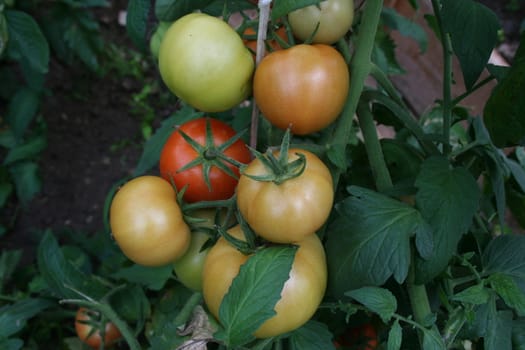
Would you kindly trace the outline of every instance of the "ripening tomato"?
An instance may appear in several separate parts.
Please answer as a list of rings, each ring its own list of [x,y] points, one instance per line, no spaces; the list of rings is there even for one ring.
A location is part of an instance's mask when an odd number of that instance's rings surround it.
[[[305,150],[291,148],[288,153],[288,163],[292,162],[299,158],[297,154],[304,154],[306,165],[304,171],[297,177],[289,179],[279,184],[269,181],[259,181],[249,176],[263,176],[269,173],[263,162],[256,158],[245,168],[240,178],[237,189],[237,204],[240,212],[252,229],[260,236],[272,242],[281,243],[291,243],[300,241],[307,236],[315,233],[326,221],[332,208],[334,195],[332,175],[326,165],[314,154]],[[276,152],[276,156],[280,153]]]
[[[117,192],[112,201],[110,209],[110,225],[112,234],[123,253],[131,260],[138,264],[146,266],[161,266],[172,262],[183,255],[189,247],[190,241],[190,230],[184,219],[176,198],[176,193],[172,186],[165,180],[157,176],[145,175],[131,180],[122,186]]]
[[[176,129],[169,137],[162,149],[159,162],[161,176],[173,183],[179,191],[187,186],[183,199],[188,202],[221,200],[230,198],[233,194],[238,181],[239,171],[238,167],[223,159],[223,155],[241,163],[248,163],[251,159],[251,153],[242,139],[237,139],[233,144],[229,145],[229,141],[236,136],[235,130],[225,123],[216,119],[203,117],[186,122]],[[183,134],[187,135],[197,143],[192,145],[184,138]],[[207,124],[208,122],[211,133],[207,135]]]
[[[311,37],[315,33],[311,41],[313,43],[332,44],[336,42],[346,34],[351,28],[354,16],[354,0],[326,0],[320,2],[319,5],[312,5],[293,11],[288,14],[288,20],[293,33],[299,39],[305,41]]]
[[[326,259],[324,249],[317,235],[312,235],[297,243],[299,247],[296,253],[289,277],[285,284],[281,293],[281,298],[274,307],[276,315],[264,322],[254,334],[257,338],[266,338],[279,335],[293,330],[303,325],[313,316],[323,298],[326,287],[327,277]],[[213,315],[218,318],[220,305],[233,280],[238,273],[241,265],[248,260],[249,256],[243,254],[221,237],[211,249],[205,262],[203,277],[203,295],[207,306]],[[238,239],[245,239],[242,230],[238,224],[227,232]]]
[[[202,13],[191,13],[175,21],[166,32],[161,43],[159,54],[159,68],[162,79],[171,91],[177,96],[195,108],[205,112],[217,112],[227,110],[237,105],[249,96],[251,92],[251,84],[254,67],[253,58],[237,32],[221,19]]]
[[[255,100],[264,116],[275,126],[282,129],[291,128],[292,133],[302,135],[312,133],[323,129],[335,120],[343,108],[348,94],[350,78],[347,64],[341,54],[331,46],[319,44],[315,45],[300,44],[287,49],[273,52],[262,59],[254,75],[254,94]]]
[[[98,312],[81,307],[77,311],[75,319],[75,328],[78,338],[83,342],[94,349],[98,349],[103,342],[105,347],[110,347],[115,344],[121,337],[121,333],[112,322],[107,322],[103,326],[101,323],[100,315]],[[102,341],[101,328],[104,327],[104,339]]]

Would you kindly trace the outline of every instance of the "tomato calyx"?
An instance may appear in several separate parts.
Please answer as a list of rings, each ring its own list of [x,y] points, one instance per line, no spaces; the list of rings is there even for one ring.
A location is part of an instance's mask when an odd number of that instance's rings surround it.
[[[216,167],[234,179],[238,179],[238,177],[226,163],[230,163],[236,167],[240,168],[243,164],[232,158],[225,155],[224,152],[239,140],[243,133],[241,132],[236,134],[225,142],[219,145],[215,145],[213,135],[209,118],[206,118],[205,140],[204,145],[201,144],[179,129],[177,130],[184,139],[193,149],[198,155],[197,157],[176,171],[179,173],[194,167],[201,165],[203,169],[203,175],[204,181],[209,190],[211,191],[212,187],[210,179],[210,172],[212,167]]]
[[[256,234],[250,227],[243,217],[238,212],[236,216],[239,224],[244,235],[244,239],[239,239],[230,234],[225,227],[220,226],[216,226],[216,229],[220,236],[221,236],[239,251],[245,255],[249,255],[254,253],[257,249]]]
[[[264,166],[268,173],[264,175],[256,175],[244,173],[245,164],[241,169],[242,174],[256,181],[271,182],[279,185],[290,179],[296,178],[302,175],[306,167],[306,158],[304,154],[296,153],[298,158],[290,162],[288,155],[288,151],[290,147],[290,129],[288,128],[283,138],[279,151],[278,157],[275,156],[273,151],[270,147],[264,154],[252,149],[254,155]]]

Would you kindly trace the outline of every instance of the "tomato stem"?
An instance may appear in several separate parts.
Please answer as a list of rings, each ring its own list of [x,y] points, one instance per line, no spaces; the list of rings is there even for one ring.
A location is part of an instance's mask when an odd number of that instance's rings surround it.
[[[268,23],[270,18],[270,10],[271,0],[259,0],[259,21],[258,26],[257,41],[256,60],[255,64],[256,68],[264,56],[265,52],[265,45],[266,35],[268,27]],[[260,112],[255,102],[253,102],[252,111],[251,121],[250,138],[250,146],[253,150],[257,148],[257,142],[258,128],[259,116]]]
[[[450,138],[450,133],[452,114],[452,99],[451,95],[452,75],[452,60],[453,52],[452,45],[449,33],[445,31],[442,23],[441,12],[442,3],[438,0],[432,0],[432,5],[435,17],[437,21],[438,25],[443,52],[443,110],[443,140],[444,138],[443,151],[446,156],[451,151]]]

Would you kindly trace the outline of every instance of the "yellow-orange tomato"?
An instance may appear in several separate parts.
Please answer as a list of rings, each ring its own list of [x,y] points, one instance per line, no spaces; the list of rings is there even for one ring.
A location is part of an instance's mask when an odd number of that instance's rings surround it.
[[[172,186],[161,177],[148,175],[138,177],[124,184],[117,192],[111,203],[110,214],[110,224],[113,236],[124,254],[135,263],[147,266],[161,266],[172,262],[183,255],[189,247],[190,241],[190,230],[185,222],[180,208],[176,200],[176,193]]]
[[[247,166],[240,177],[237,189],[237,203],[239,210],[252,229],[260,236],[272,242],[281,243],[292,243],[300,241],[320,228],[327,219],[331,211],[334,197],[333,182],[331,174],[326,165],[314,154],[304,150],[291,148],[288,153],[288,163],[298,159],[298,153],[303,154],[306,160],[306,166],[302,174],[297,177],[289,179],[280,184],[269,181],[258,181],[248,176],[263,176],[269,173],[263,162],[256,158]]]
[[[321,302],[325,292],[327,280],[327,272],[325,252],[317,235],[310,235],[302,241],[297,243],[299,247],[296,253],[289,277],[285,284],[281,293],[281,298],[274,307],[276,315],[264,322],[254,334],[256,338],[267,338],[289,332],[301,326],[311,318]],[[205,262],[203,274],[203,294],[207,307],[215,317],[219,318],[219,311],[220,305],[232,282],[239,272],[240,266],[250,258],[237,250],[223,238],[220,238],[210,251]],[[235,226],[227,232],[239,239],[244,239],[240,226]]]
[[[347,97],[350,81],[350,76],[347,64],[342,56],[337,50],[330,46],[322,44],[310,45],[302,44],[283,50],[275,51],[264,57],[255,72],[253,89],[256,102],[265,117],[275,126],[282,129],[291,128],[292,133],[304,135],[318,131],[326,127],[336,119],[343,108]]]

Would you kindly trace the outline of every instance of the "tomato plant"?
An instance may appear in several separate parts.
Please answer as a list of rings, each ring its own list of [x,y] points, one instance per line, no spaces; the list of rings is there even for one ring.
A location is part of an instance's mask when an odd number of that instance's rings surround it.
[[[312,5],[293,11],[288,14],[288,20],[295,36],[301,40],[305,41],[311,38],[311,43],[333,44],[343,37],[350,29],[352,25],[354,16],[354,0],[326,0],[320,2],[319,5]]]
[[[297,243],[299,247],[296,253],[290,273],[290,277],[286,282],[281,293],[281,298],[275,306],[276,315],[264,322],[254,334],[257,338],[266,338],[279,335],[294,330],[308,321],[316,311],[324,295],[327,280],[326,261],[324,249],[317,235],[314,234]],[[239,251],[224,238],[220,238],[210,251],[205,263],[203,275],[203,293],[206,304],[214,316],[219,318],[219,307],[234,278],[239,272],[239,267],[251,257]],[[241,226],[237,225],[227,232],[239,240],[244,240]]]
[[[314,154],[306,150],[292,148],[283,156],[277,151],[274,156],[281,159],[281,165],[279,169],[273,169],[265,162],[259,158],[254,159],[243,171],[237,189],[237,204],[240,212],[248,223],[258,235],[272,242],[284,243],[297,242],[314,233],[323,225],[331,211],[334,197],[333,185],[331,173],[324,163]]]
[[[19,259],[21,252],[1,252],[0,283],[2,319],[14,326],[0,329],[0,337],[8,346],[20,348],[19,334],[32,336],[34,322],[24,322],[43,309],[49,310],[37,325],[64,314],[59,305],[69,303],[94,308],[117,325],[130,350],[205,347],[235,349],[297,349],[370,348],[443,350],[469,347],[490,350],[520,348],[525,340],[525,257],[525,235],[513,234],[523,229],[508,222],[509,209],[523,225],[525,201],[525,121],[521,116],[525,106],[518,87],[525,85],[525,35],[511,68],[487,63],[498,40],[498,23],[480,2],[463,0],[404,1],[402,6],[413,13],[399,13],[379,0],[360,1],[353,25],[346,7],[335,11],[347,19],[321,17],[334,9],[329,6],[353,4],[345,1],[318,1],[319,6],[307,8],[314,0],[260,2],[256,10],[253,1],[158,1],[130,0],[127,32],[144,44],[154,22],[172,23],[161,45],[159,69],[168,86],[175,84],[182,101],[159,112],[160,126],[147,140],[133,179],[106,200],[110,229],[91,237],[60,236],[77,246],[62,247],[47,230],[35,255],[39,275],[27,286],[27,279],[13,284],[11,263]],[[249,94],[254,63],[239,34],[223,27],[227,20],[241,19],[241,28],[260,28],[280,22],[294,31],[295,11],[319,11],[306,35],[307,43],[315,30],[342,29],[325,44],[289,43],[291,48],[276,50],[263,58],[253,76],[253,98]],[[2,141],[8,145],[9,176],[23,183],[26,179],[17,169],[35,169],[25,161],[42,141],[24,132],[28,120],[18,107],[31,105],[32,93],[24,88],[7,107],[8,127],[2,129]],[[404,35],[423,52],[433,44],[443,62],[429,61],[434,73],[441,72],[439,92],[428,106],[419,106],[414,87],[407,91],[397,75],[414,70],[417,65],[396,62],[395,55],[404,50]],[[4,58],[28,58],[29,49],[18,41],[35,26],[8,2],[0,10],[0,36],[7,45]],[[191,217],[204,209],[225,211],[237,222],[213,226],[209,242]],[[487,87],[491,95],[479,112],[462,105],[466,97]],[[251,155],[232,129],[248,129]],[[381,320],[381,333],[365,323],[376,318]],[[26,76],[36,60],[27,60],[21,73]],[[112,240],[110,228],[120,249],[137,265],[125,259]],[[404,55],[404,59],[427,59],[429,55]],[[144,175],[159,165],[161,176]],[[45,56],[45,47],[37,46],[35,52]],[[4,202],[14,189],[4,188]]]
[[[112,346],[122,337],[120,332],[113,323],[101,320],[100,313],[81,307],[76,311],[75,322],[75,328],[78,338],[83,342],[92,348],[99,349],[102,343],[107,348]]]
[[[211,118],[198,118],[185,123],[177,128],[170,136],[162,148],[159,165],[162,177],[173,183],[179,191],[186,187],[183,198],[189,202],[218,200],[230,198],[233,194],[238,181],[239,172],[238,165],[251,161],[250,151],[234,129],[227,124],[219,120]]]
[[[110,214],[110,225],[113,236],[123,253],[130,259],[139,264],[149,266],[158,266],[167,264],[174,261],[185,253],[190,243],[190,229],[184,221],[181,210],[177,202],[176,194],[170,183],[157,176],[145,175],[133,179],[123,185],[116,193],[111,203]]]
[[[251,86],[254,63],[249,51],[244,45],[239,35],[225,22],[218,18],[201,13],[192,13],[181,18],[174,22],[164,35],[159,52],[159,68],[162,79],[171,91],[180,98],[196,108],[205,112],[215,112],[227,110],[237,105],[249,96],[251,92]]]
[[[342,110],[348,93],[350,77],[348,67],[340,53],[332,47],[325,45],[308,45],[300,44],[284,50],[276,51],[265,56],[255,71],[253,88],[255,100],[264,116],[275,126],[282,129],[290,127],[293,133],[301,135],[308,134],[321,130],[333,122]]]

